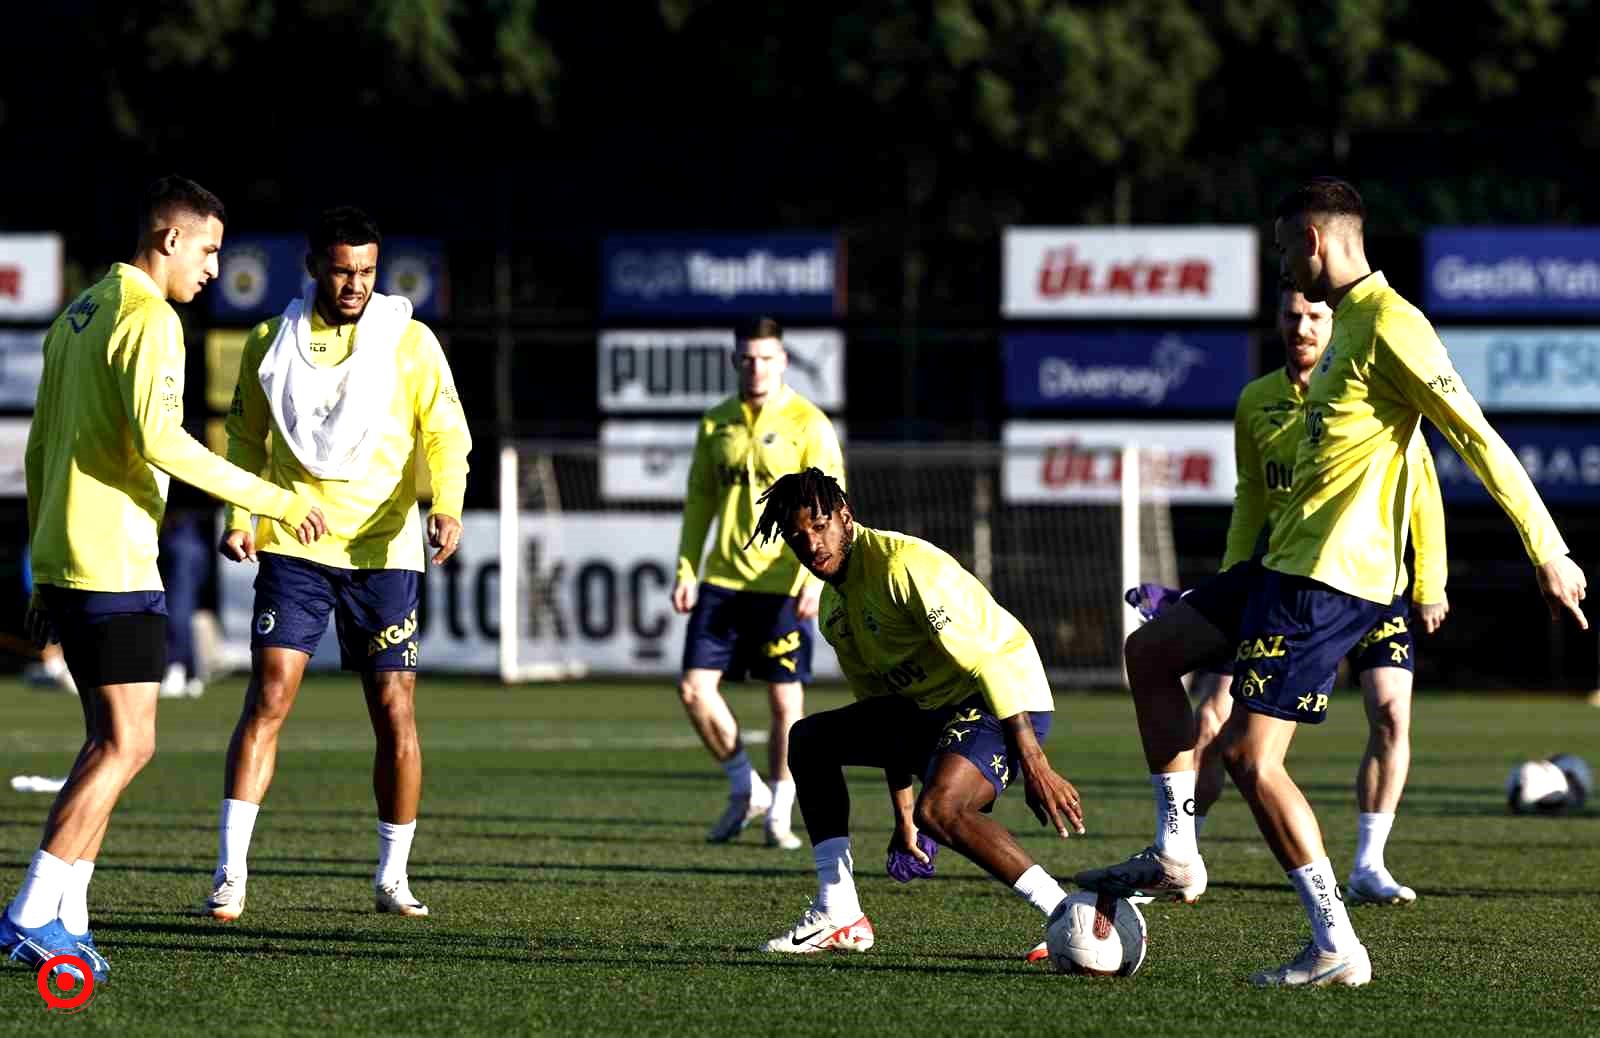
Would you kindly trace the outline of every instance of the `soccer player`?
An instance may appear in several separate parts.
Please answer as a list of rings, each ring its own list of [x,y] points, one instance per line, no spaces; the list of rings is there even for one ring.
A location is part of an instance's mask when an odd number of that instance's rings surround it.
[[[842,480],[842,458],[837,438],[827,415],[784,383],[787,355],[779,322],[759,317],[736,328],[732,362],[738,371],[739,393],[710,408],[701,419],[688,481],[672,604],[678,613],[690,613],[679,688],[682,703],[699,737],[729,777],[729,803],[706,837],[712,843],[729,842],[764,814],[767,845],[792,850],[802,846],[790,827],[795,785],[787,764],[788,732],[803,713],[803,685],[810,680],[813,635],[809,624],[817,615],[822,583],[806,574],[779,541],[751,547],[759,497],[781,474],[813,465]],[[737,721],[719,690],[723,677],[738,681],[748,674],[768,683],[771,723],[768,748],[771,788],[757,775],[743,746]],[[697,581],[707,533],[715,516],[718,529],[702,581]]]
[[[154,753],[158,691],[166,666],[165,607],[156,546],[170,476],[283,523],[286,538],[310,544],[326,529],[322,515],[305,496],[270,484],[208,452],[181,428],[185,354],[182,325],[169,300],[191,301],[215,275],[224,226],[224,208],[215,195],[182,177],[163,177],[150,186],[142,205],[136,253],[78,296],[53,323],[45,338],[43,371],[24,459],[34,591],[29,622],[36,643],[58,639],[79,691],[87,736],[65,785],[54,802],[20,890],[0,917],[0,949],[34,967],[57,954],[78,955],[102,981],[109,967],[95,946],[88,919],[87,891],[108,822],[121,793]]]
[[[857,701],[798,721],[791,732],[789,759],[818,874],[819,894],[793,927],[764,945],[769,952],[866,951],[876,939],[854,886],[844,765],[878,767],[885,771],[895,820],[889,851],[929,864],[919,834],[960,852],[1049,916],[1066,897],[1060,886],[987,811],[1014,778],[1022,778],[1031,810],[1063,838],[1083,830],[1080,800],[1075,788],[1052,769],[1041,747],[1052,722],[1053,699],[1038,652],[1029,634],[970,573],[944,551],[913,536],[859,526],[839,482],[816,468],[783,476],[767,491],[757,533],[765,541],[780,536],[808,571],[824,582],[821,626]],[[922,780],[921,794],[912,797],[913,778]]]
[[[377,804],[378,863],[373,885],[377,911],[424,917],[429,910],[409,889],[407,867],[421,794],[422,764],[413,708],[418,661],[417,612],[425,552],[415,482],[417,445],[426,457],[435,496],[425,526],[434,564],[443,564],[458,548],[471,440],[445,353],[429,328],[412,318],[409,300],[373,292],[382,241],[378,229],[362,211],[344,206],[321,213],[310,230],[307,268],[314,283],[279,316],[256,327],[246,341],[227,429],[229,458],[315,500],[328,516],[329,535],[311,547],[287,540],[240,508],[230,512],[220,550],[226,559],[260,561],[255,590],[251,678],[227,754],[217,867],[205,909],[214,919],[236,920],[245,907],[248,850],[255,821],[274,774],[279,733],[297,696],[308,663],[334,614],[343,668],[359,674],[376,741],[372,780]]]
[[[1295,455],[1304,433],[1302,418],[1305,391],[1332,333],[1332,310],[1323,302],[1313,302],[1287,283],[1280,290],[1277,326],[1285,351],[1284,366],[1248,384],[1241,393],[1234,418],[1238,482],[1222,568],[1226,570],[1254,558],[1276,522],[1293,488]],[[1395,600],[1358,643],[1350,661],[1360,683],[1369,724],[1369,740],[1357,771],[1356,796],[1360,813],[1356,862],[1345,886],[1346,903],[1403,904],[1416,900],[1415,891],[1395,880],[1384,863],[1384,849],[1406,781],[1410,758],[1409,735],[1414,664],[1405,568],[1400,566]],[[1419,464],[1410,507],[1410,531],[1415,550],[1416,578],[1412,591],[1422,629],[1432,634],[1448,612],[1443,504],[1431,454],[1424,442],[1416,445]],[[1196,755],[1199,765],[1195,801],[1196,835],[1222,791],[1224,767],[1215,737],[1232,713],[1231,669],[1201,671],[1194,683],[1200,695]]]
[[[1275,235],[1284,273],[1309,300],[1326,302],[1334,310],[1334,330],[1305,394],[1304,435],[1295,457],[1293,485],[1261,562],[1229,569],[1191,592],[1129,637],[1124,652],[1156,805],[1156,843],[1127,861],[1075,877],[1087,889],[1194,900],[1206,890],[1206,870],[1194,840],[1195,720],[1180,678],[1202,666],[1233,656],[1235,710],[1219,736],[1224,763],[1311,919],[1312,940],[1292,961],[1251,977],[1256,985],[1362,985],[1372,979],[1371,959],[1352,928],[1315,816],[1285,767],[1285,756],[1299,724],[1324,720],[1338,661],[1378,622],[1392,602],[1403,562],[1410,489],[1421,476],[1415,432],[1425,416],[1478,475],[1520,534],[1553,619],[1565,608],[1587,629],[1581,608],[1586,583],[1528,476],[1467,391],[1430,323],[1369,266],[1363,246],[1364,207],[1356,190],[1344,181],[1320,177],[1289,193],[1276,210]]]

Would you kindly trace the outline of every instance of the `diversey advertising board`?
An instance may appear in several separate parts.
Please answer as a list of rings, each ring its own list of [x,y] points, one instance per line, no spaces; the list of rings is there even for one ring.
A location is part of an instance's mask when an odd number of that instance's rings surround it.
[[[687,617],[674,613],[669,600],[674,574],[680,520],[676,514],[524,513],[519,520],[520,570],[519,660],[582,663],[593,672],[656,676],[678,674]],[[499,603],[498,513],[478,511],[463,516],[463,535],[458,553],[443,567],[428,566],[423,580],[418,639],[422,672],[498,673]],[[224,631],[231,650],[248,650],[256,564],[219,562],[219,593]],[[311,662],[316,669],[337,669],[340,654],[330,626]],[[813,659],[819,674],[838,675],[832,651],[819,644]]]
[[[1249,336],[1243,332],[1199,331],[1168,332],[1125,329],[1106,332],[1020,332],[1004,336],[1007,404],[1017,409],[1233,409],[1239,390],[1249,379]]]
[[[774,233],[745,235],[620,235],[607,237],[601,246],[602,310],[611,315],[669,316],[746,316],[765,313],[780,317],[830,317],[844,312],[844,288],[842,251],[835,235],[823,233]]]
[[[1062,421],[1058,422],[1009,422],[1002,431],[1005,454],[1002,473],[1002,499],[1014,505],[1117,503],[1121,496],[1122,447],[1132,444],[1141,448],[1141,484],[1147,494],[1160,493],[1174,504],[1215,504],[1232,503],[1236,473],[1232,422],[1162,422]]]
[[[1254,318],[1258,305],[1259,251],[1254,227],[1120,227],[1007,228],[1003,248],[1002,314],[1008,318],[1146,317],[1151,318],[1219,317]]]
[[[1424,239],[1425,308],[1431,316],[1544,314],[1585,315],[1600,314],[1600,228],[1459,227],[1431,229]]]
[[[1484,411],[1600,411],[1600,331],[1583,328],[1449,328],[1439,330],[1457,371]]]
[[[1544,501],[1556,504],[1591,504],[1600,499],[1600,424],[1591,422],[1513,422],[1496,423],[1495,427],[1518,457]],[[1490,497],[1475,474],[1430,426],[1424,425],[1433,452],[1443,495],[1447,501],[1490,501]]]
[[[734,335],[732,328],[605,331],[600,334],[597,356],[597,389],[600,411],[701,412],[738,391],[737,373],[732,362]],[[845,405],[844,371],[845,338],[837,329],[785,329],[784,341],[788,359],[785,383],[826,411],[837,411]]]
[[[280,314],[291,300],[304,292],[310,281],[305,269],[307,246],[304,237],[292,235],[230,235],[220,255],[218,283],[206,290],[214,316],[225,321],[252,322]],[[438,317],[446,312],[444,253],[439,243],[428,239],[386,238],[380,249],[376,292],[406,296],[413,304],[415,317],[421,321]]]

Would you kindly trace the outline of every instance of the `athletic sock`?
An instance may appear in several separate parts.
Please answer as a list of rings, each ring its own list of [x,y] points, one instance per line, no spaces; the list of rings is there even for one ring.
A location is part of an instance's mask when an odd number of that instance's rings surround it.
[[[836,837],[822,841],[814,846],[814,858],[819,884],[815,907],[836,922],[847,924],[862,918],[863,913],[853,878],[853,863],[849,837]]]
[[[80,859],[74,862],[60,901],[58,916],[64,929],[70,934],[80,936],[89,931],[89,921],[87,902],[87,892],[96,863],[90,859]]]
[[[1020,896],[1048,917],[1067,895],[1058,882],[1045,871],[1041,865],[1035,864],[1023,873],[1013,885],[1013,890]]]
[[[1311,923],[1315,943],[1322,950],[1337,953],[1345,953],[1353,950],[1360,943],[1352,928],[1344,902],[1340,895],[1329,859],[1325,857],[1286,873],[1296,890]]]
[[[1150,775],[1154,795],[1156,830],[1155,847],[1161,854],[1178,861],[1189,861],[1198,856],[1193,811],[1197,772],[1190,770]]]
[[[773,781],[771,788],[773,800],[768,816],[768,828],[778,831],[791,829],[793,803],[795,798],[795,784],[792,778]]]
[[[1386,843],[1395,819],[1395,814],[1391,812],[1359,814],[1358,843],[1356,854],[1355,871],[1385,873],[1384,852]]]
[[[42,926],[56,919],[62,896],[71,876],[72,864],[41,849],[34,853],[19,892],[8,908],[8,914],[12,922],[20,927],[33,928]]]
[[[751,797],[755,777],[754,770],[742,744],[731,757],[721,762],[721,766],[727,775],[730,783],[730,797]]]
[[[416,830],[416,820],[404,824],[388,823],[380,820],[377,825],[379,840],[379,856],[375,881],[380,887],[406,877],[409,854]]]
[[[246,876],[248,872],[247,863],[249,847],[260,808],[259,804],[236,799],[224,799],[221,806],[219,825],[219,856],[217,868],[218,873],[226,872],[236,877]]]

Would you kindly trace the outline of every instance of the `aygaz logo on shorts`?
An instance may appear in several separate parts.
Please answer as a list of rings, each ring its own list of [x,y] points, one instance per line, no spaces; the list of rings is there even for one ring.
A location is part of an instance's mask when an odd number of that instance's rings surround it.
[[[264,636],[270,634],[276,627],[276,610],[269,608],[258,614],[255,620],[254,627],[256,634]]]
[[[389,648],[397,646],[411,638],[417,632],[417,613],[414,608],[402,624],[391,625],[373,634],[369,642],[368,650],[369,656],[378,654]]]

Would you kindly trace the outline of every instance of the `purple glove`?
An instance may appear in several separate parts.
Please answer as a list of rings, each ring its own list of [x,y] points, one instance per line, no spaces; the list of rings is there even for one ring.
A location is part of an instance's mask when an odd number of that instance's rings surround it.
[[[1153,583],[1143,583],[1125,592],[1125,600],[1129,605],[1137,610],[1145,621],[1151,621],[1183,596],[1180,590]]]
[[[928,862],[924,864],[908,851],[897,848],[889,850],[887,860],[887,871],[889,876],[902,883],[908,883],[914,879],[933,877],[935,870],[934,861],[940,846],[929,837],[919,832],[917,836],[917,847],[928,857]]]

